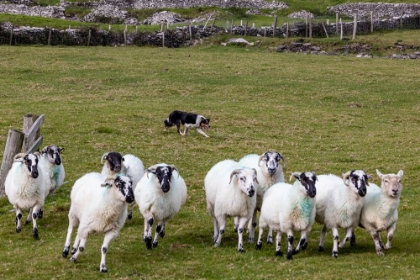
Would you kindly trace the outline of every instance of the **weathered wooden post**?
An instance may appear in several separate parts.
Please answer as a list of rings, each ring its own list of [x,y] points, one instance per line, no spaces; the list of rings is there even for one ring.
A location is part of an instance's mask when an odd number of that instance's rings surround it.
[[[354,22],[353,33],[352,40],[354,40],[356,36],[357,26],[357,16],[355,13],[354,18]]]
[[[91,31],[89,28],[88,37],[87,46],[91,45],[90,44],[91,36]]]
[[[248,21],[246,21],[244,33],[245,37],[247,35],[248,23]]]
[[[309,21],[309,38],[312,38],[312,19],[310,16]]]
[[[339,16],[337,12],[336,14],[336,33],[338,36],[339,22]]]
[[[273,39],[275,36],[277,24],[277,16],[274,17],[273,30]]]
[[[370,32],[373,33],[374,22],[373,19],[373,11],[371,11],[370,14],[371,28]]]
[[[289,24],[290,23],[286,22],[286,40],[288,38],[289,28]]]
[[[12,45],[13,33],[13,28],[11,28],[10,33],[10,38],[9,45],[11,46]]]
[[[322,23],[323,28],[327,38],[329,38],[329,36],[326,28],[324,23]]]
[[[343,23],[341,17],[340,20],[340,40],[343,40]]]
[[[48,37],[48,46],[52,45],[51,44],[51,36],[52,30],[50,27]]]
[[[13,160],[14,156],[22,151],[26,153],[32,153],[38,150],[42,144],[43,138],[40,134],[40,128],[44,121],[44,114],[39,117],[33,114],[25,114],[23,122],[23,132],[15,130],[9,130],[1,166],[0,171],[0,197],[5,195],[5,188],[4,184],[8,173],[13,164]]]
[[[3,197],[5,194],[5,186],[4,184],[8,173],[12,166],[14,156],[21,151],[24,138],[24,133],[19,131],[10,129],[8,135],[6,144],[3,156],[2,163],[0,171],[0,197]]]

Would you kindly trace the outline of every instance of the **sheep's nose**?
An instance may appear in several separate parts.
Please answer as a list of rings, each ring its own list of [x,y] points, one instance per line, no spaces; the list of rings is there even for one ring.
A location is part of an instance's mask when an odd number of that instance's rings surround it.
[[[274,168],[268,168],[268,173],[269,171],[270,175],[273,175],[276,171],[276,169]]]
[[[393,194],[396,195],[398,194],[398,190],[392,190]]]
[[[119,172],[121,169],[121,165],[115,165],[114,170],[115,168],[115,171]]]
[[[31,176],[36,179],[39,175],[38,171],[37,170],[33,170],[35,171],[32,171]]]
[[[251,188],[248,193],[249,198],[250,197],[253,197],[255,193],[255,189],[253,188]]]
[[[366,188],[360,188],[358,192],[358,194],[362,197],[364,197],[366,194]]]

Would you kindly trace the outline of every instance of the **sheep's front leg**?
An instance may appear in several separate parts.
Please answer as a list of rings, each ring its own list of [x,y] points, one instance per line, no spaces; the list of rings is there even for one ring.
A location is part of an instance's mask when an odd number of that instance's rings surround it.
[[[156,229],[154,238],[153,245],[154,248],[158,246],[158,237],[159,235],[163,238],[165,234],[165,221],[159,221],[157,226]]]
[[[215,244],[218,238],[219,232],[219,226],[216,218],[213,214],[212,216],[212,218],[214,229],[213,237],[213,241]]]
[[[308,242],[307,235],[307,231],[303,231],[302,230],[301,235],[299,242],[296,247],[293,251],[293,254],[296,254],[300,252],[300,248],[302,248],[302,250],[305,250],[307,248]]]
[[[107,272],[106,263],[106,254],[109,247],[109,244],[114,240],[118,233],[112,232],[114,231],[108,231],[110,232],[106,232],[105,235],[103,243],[101,249],[101,255],[100,272]]]
[[[20,209],[16,207],[15,210],[16,208],[16,232],[19,233],[21,232],[21,220],[22,216],[21,209]]]
[[[332,228],[333,240],[333,247],[332,256],[336,258],[338,257],[338,247],[339,237],[339,233],[337,228]]]
[[[252,243],[254,242],[255,234],[255,230],[257,223],[257,212],[255,209],[251,220],[249,221],[248,226],[248,242]]]
[[[325,233],[326,235],[327,228],[324,224],[321,230],[320,237],[320,241],[318,249],[319,252],[322,252],[324,249]]]
[[[396,228],[396,223],[394,223],[394,224],[390,226],[387,230],[387,242],[384,247],[385,250],[387,250],[391,248],[391,244],[394,234],[394,232]]]
[[[289,230],[287,233],[288,239],[288,247],[287,258],[288,260],[292,260],[293,258],[293,241],[294,243],[293,231]]]
[[[238,232],[239,218],[240,217],[236,216],[234,218],[234,232],[236,233]]]
[[[339,248],[340,248],[344,247],[345,243],[351,240],[351,239],[353,235],[353,228],[351,227],[346,229],[346,235],[344,239],[339,243]]]
[[[154,221],[152,214],[148,214],[144,215],[144,241],[146,244],[146,248],[148,249],[152,249],[152,228]]]
[[[33,228],[32,232],[35,239],[37,239],[39,238],[38,227],[37,229],[37,224],[36,220],[41,207],[39,205],[35,205],[33,208],[32,216]]]
[[[384,253],[383,253],[380,239],[379,232],[374,231],[370,232],[370,233],[374,242],[376,251],[379,256],[384,256]]]
[[[217,238],[214,244],[214,247],[216,247],[220,246],[223,234],[224,234],[226,222],[226,218],[225,215],[221,215],[217,217],[216,217],[219,230]]]
[[[259,250],[262,249],[262,237],[264,230],[260,225],[259,229],[259,233],[257,243],[255,246],[255,249]]]
[[[284,254],[281,251],[281,232],[279,231],[277,231],[276,238],[276,248],[275,255],[277,256],[281,256]]]
[[[238,247],[237,251],[242,253],[246,251],[244,249],[243,246],[243,234],[245,225],[248,219],[246,218],[248,217],[239,217],[238,232]]]

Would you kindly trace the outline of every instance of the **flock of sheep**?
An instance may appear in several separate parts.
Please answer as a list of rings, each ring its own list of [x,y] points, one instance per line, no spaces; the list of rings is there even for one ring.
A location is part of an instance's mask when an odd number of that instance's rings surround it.
[[[323,252],[326,229],[332,229],[333,242],[332,257],[338,257],[338,247],[343,247],[346,242],[355,243],[354,229],[360,226],[370,233],[374,241],[377,254],[383,256],[383,249],[390,249],[398,217],[398,208],[402,187],[401,182],[403,175],[402,169],[396,174],[383,174],[377,170],[381,183],[380,187],[370,182],[371,177],[362,170],[349,171],[340,177],[331,174],[317,175],[313,172],[294,172],[290,177],[296,181],[291,185],[285,182],[283,169],[286,163],[285,158],[277,151],[269,151],[261,155],[254,154],[248,155],[238,161],[226,160],[217,163],[209,171],[204,180],[204,184],[207,207],[212,219],[214,228],[213,236],[214,246],[220,246],[225,229],[227,217],[234,217],[234,229],[238,234],[238,252],[244,252],[243,234],[247,225],[248,241],[253,243],[259,210],[259,233],[255,248],[262,249],[263,230],[268,228],[267,243],[273,243],[273,231],[276,232],[275,255],[281,255],[281,233],[287,233],[287,259],[292,259],[294,254],[307,248],[308,236],[315,221],[323,225],[318,250]],[[69,227],[62,255],[68,257],[73,228],[78,227],[71,253],[71,261],[75,261],[84,249],[89,233],[102,231],[105,235],[101,250],[100,272],[106,272],[106,253],[111,241],[115,239],[127,218],[131,219],[133,206],[136,202],[144,219],[144,240],[147,249],[158,246],[158,236],[165,236],[166,222],[177,214],[187,200],[187,186],[175,166],[161,163],[145,169],[141,160],[132,154],[122,156],[119,152],[109,152],[102,156],[103,171],[87,173],[76,181],[71,191],[71,206],[69,212]],[[41,153],[17,154],[5,181],[5,191],[16,212],[16,233],[21,231],[22,210],[27,209],[29,213],[26,223],[33,222],[33,238],[39,238],[36,220],[42,217],[42,208],[46,197],[63,184],[65,173],[60,154],[63,149],[55,145],[44,147]],[[338,231],[339,227],[345,229],[346,237],[340,243]],[[294,232],[300,232],[300,240],[293,249]],[[387,244],[382,243],[380,232],[387,230]],[[156,224],[154,236],[152,238],[152,226]]]

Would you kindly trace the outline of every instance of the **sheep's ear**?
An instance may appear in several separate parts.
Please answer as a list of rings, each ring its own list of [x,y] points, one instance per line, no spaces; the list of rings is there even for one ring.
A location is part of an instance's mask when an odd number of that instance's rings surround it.
[[[295,172],[291,173],[291,177],[290,175],[289,181],[292,181],[293,179],[294,178],[300,181],[300,174],[302,173],[298,172]]]
[[[62,148],[58,147],[58,149],[60,153],[64,151],[66,149],[64,147],[60,147]]]
[[[347,171],[349,172],[343,174],[342,177],[345,185],[348,186],[348,182],[347,182],[349,178],[351,171]]]
[[[377,168],[376,171],[376,172],[379,178],[382,179],[383,175]]]
[[[279,163],[281,159],[283,162],[283,167],[284,169],[286,165],[286,161],[282,154],[281,154],[277,152],[279,159],[280,157]]]
[[[102,155],[101,160],[101,164],[104,164],[105,159],[106,160],[109,153],[106,153]]]
[[[149,173],[156,174],[155,170],[156,171],[155,169],[149,169],[151,168],[147,169],[146,170],[146,174],[147,178],[149,178],[148,175]]]
[[[33,154],[39,158],[40,157],[40,153],[38,152],[34,152]]]
[[[229,185],[231,183],[233,176],[234,176],[240,173],[242,171],[240,169],[236,169],[234,170],[233,170],[230,176],[230,178]]]
[[[47,153],[49,148],[49,146],[47,146],[43,148],[41,152],[43,154]]]
[[[257,177],[257,173],[258,174],[256,169],[255,168],[251,168],[254,170],[255,176],[255,181],[259,184]]]
[[[398,174],[396,175],[402,178],[403,176],[403,170],[399,170]]]
[[[170,165],[169,167],[173,170],[171,171],[176,170],[178,174],[178,179],[180,175],[179,176],[179,172],[178,169],[174,166],[176,165]]]
[[[261,162],[265,157],[265,153],[263,154],[259,157],[258,164],[259,167],[262,165],[260,164]]]

